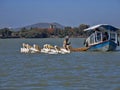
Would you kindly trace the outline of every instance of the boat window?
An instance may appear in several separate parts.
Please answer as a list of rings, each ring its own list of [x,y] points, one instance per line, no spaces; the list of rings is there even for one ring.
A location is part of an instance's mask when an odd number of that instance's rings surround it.
[[[93,44],[94,42],[95,35],[93,33],[90,37],[90,44]]]
[[[101,40],[101,33],[100,32],[96,32],[96,42],[100,42]]]
[[[115,32],[111,32],[110,35],[110,40],[111,40],[115,41],[116,35],[116,33]]]

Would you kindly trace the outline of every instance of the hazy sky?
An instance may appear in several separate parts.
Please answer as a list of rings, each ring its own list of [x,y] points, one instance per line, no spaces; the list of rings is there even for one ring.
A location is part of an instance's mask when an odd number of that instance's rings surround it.
[[[87,24],[92,25],[105,23],[103,24],[110,24],[115,26],[120,27],[120,0],[0,0],[0,28],[7,27],[19,27],[23,26],[37,23],[42,22],[55,22],[59,23],[63,25],[70,26],[78,26],[81,24]]]

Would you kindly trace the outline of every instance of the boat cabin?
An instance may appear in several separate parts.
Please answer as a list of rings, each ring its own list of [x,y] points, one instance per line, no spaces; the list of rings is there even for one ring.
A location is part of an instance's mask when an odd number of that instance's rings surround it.
[[[97,44],[110,40],[117,44],[118,44],[118,36],[116,31],[118,30],[118,29],[112,26],[108,25],[104,24],[106,25],[101,24],[103,25],[97,25],[84,30],[85,31],[89,31],[90,35],[85,41],[84,43],[86,47],[90,47],[89,46]]]

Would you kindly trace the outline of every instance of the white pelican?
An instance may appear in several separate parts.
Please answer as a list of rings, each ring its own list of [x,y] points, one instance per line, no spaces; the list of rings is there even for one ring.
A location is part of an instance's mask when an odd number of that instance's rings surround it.
[[[23,43],[22,45],[23,47],[21,49],[21,53],[27,53],[31,50],[29,50],[30,46],[27,44]]]
[[[61,48],[57,46],[55,46],[56,51],[62,54],[70,53],[70,50],[67,50],[63,48]]]
[[[36,53],[41,51],[39,50],[41,50],[39,46],[34,44],[33,47],[28,44],[23,43],[22,45],[23,47],[21,49],[21,53]]]

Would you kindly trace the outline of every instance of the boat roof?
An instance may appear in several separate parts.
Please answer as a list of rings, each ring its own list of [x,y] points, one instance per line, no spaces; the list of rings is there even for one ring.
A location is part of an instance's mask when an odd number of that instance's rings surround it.
[[[86,31],[93,31],[100,30],[104,30],[117,31],[119,29],[111,25],[105,24],[99,24],[94,26],[93,26],[83,30]]]

